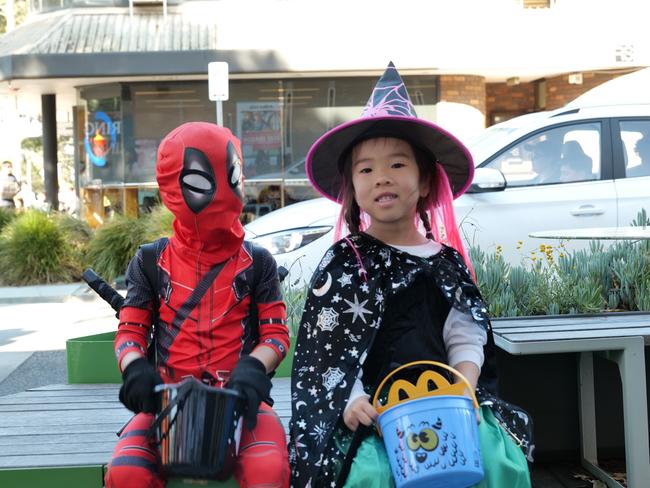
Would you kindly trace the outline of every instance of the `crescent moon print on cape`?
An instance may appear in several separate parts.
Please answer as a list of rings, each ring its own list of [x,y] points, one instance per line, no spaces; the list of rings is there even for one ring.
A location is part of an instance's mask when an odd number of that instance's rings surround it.
[[[306,404],[306,402],[302,401],[298,401],[296,404],[296,410],[299,410],[301,406],[305,406]]]
[[[318,297],[325,296],[323,295],[327,294],[331,286],[332,282],[332,277],[330,273],[328,271],[327,276],[327,278],[325,284],[319,288],[315,288],[312,290],[314,295]]]

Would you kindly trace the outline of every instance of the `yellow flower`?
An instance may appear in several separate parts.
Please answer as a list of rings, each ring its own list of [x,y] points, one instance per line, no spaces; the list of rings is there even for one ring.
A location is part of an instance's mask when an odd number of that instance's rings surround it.
[[[540,244],[539,248],[540,252],[545,252],[546,247],[545,244]]]
[[[523,241],[517,241],[517,243],[519,246],[523,245]]]
[[[559,256],[560,258],[564,258],[565,256],[565,254],[564,253],[560,253]]]

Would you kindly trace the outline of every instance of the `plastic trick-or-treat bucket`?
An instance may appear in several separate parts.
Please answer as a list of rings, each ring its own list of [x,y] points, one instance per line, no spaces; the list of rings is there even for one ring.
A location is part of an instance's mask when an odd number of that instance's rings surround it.
[[[468,381],[457,371],[444,364],[431,361],[417,361],[395,369],[380,384],[372,402],[379,413],[378,422],[397,488],[463,488],[472,486],[481,481],[484,475],[481,460],[477,421],[479,413],[478,404]],[[463,381],[451,385],[444,376],[429,368],[420,374],[415,385],[404,379],[395,379],[390,387],[385,405],[379,402],[379,397],[387,381],[400,371],[415,366],[433,366],[450,371]],[[465,387],[472,393],[472,399],[464,395]]]
[[[233,471],[238,453],[242,426],[241,418],[243,403],[239,394],[233,390],[208,386],[194,378],[189,378],[177,384],[160,385],[155,388],[161,395],[161,409],[154,422],[152,428],[159,446],[163,471],[167,477],[197,478],[223,480],[229,478]]]

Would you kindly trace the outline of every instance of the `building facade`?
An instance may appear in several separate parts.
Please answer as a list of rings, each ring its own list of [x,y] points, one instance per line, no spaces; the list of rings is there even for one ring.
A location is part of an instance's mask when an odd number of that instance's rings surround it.
[[[29,22],[0,39],[0,92],[6,104],[19,103],[33,111],[55,108],[57,123],[43,129],[44,137],[68,132],[72,137],[76,184],[84,214],[92,225],[99,225],[113,212],[136,214],[148,211],[158,200],[155,172],[156,149],[162,138],[178,124],[195,120],[215,122],[215,104],[208,100],[207,63],[226,60],[230,68],[229,100],[223,103],[223,123],[241,139],[244,156],[247,200],[244,219],[252,219],[287,204],[316,196],[306,179],[304,163],[308,148],[321,133],[360,114],[376,79],[391,59],[400,69],[419,115],[445,127],[467,142],[486,126],[527,112],[560,107],[593,86],[645,65],[645,44],[637,39],[612,36],[605,42],[596,32],[600,22],[607,22],[607,12],[589,28],[573,28],[571,39],[556,35],[586,9],[588,2],[527,2],[513,1],[401,2],[404,16],[394,16],[395,3],[382,0],[366,2],[275,0],[262,1],[32,0]],[[56,165],[56,155],[45,153],[45,164]]]

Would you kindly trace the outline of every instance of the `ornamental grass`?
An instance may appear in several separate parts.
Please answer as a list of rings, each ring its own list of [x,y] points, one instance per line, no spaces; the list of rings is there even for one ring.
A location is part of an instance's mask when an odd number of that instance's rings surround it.
[[[80,277],[80,268],[78,260],[79,255],[75,250],[74,245],[62,225],[46,213],[38,210],[28,210],[18,215],[2,229],[0,236],[0,282],[4,285],[27,285],[77,281]]]

